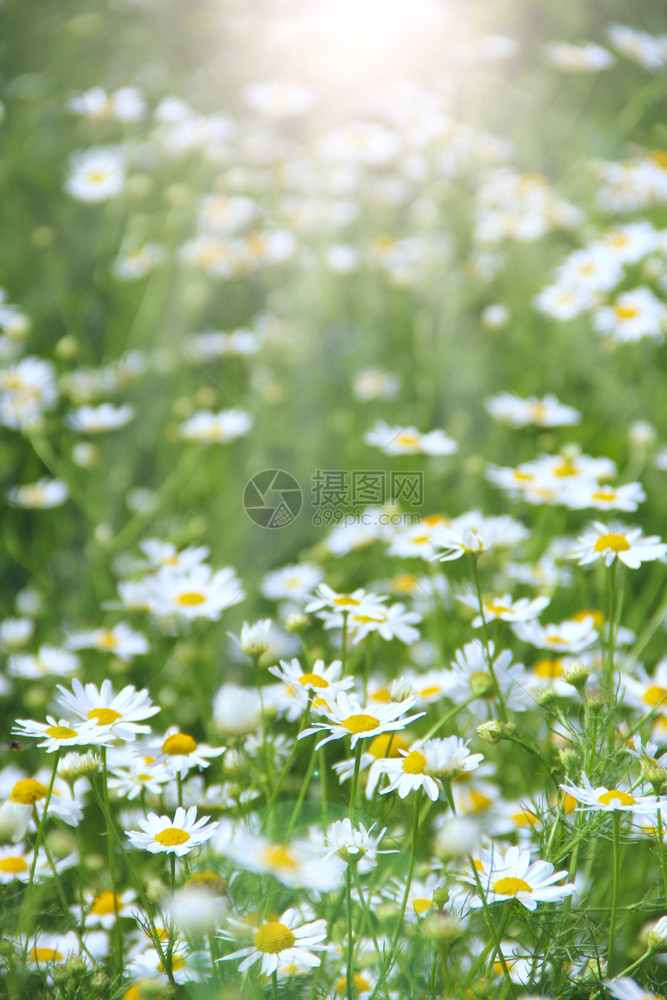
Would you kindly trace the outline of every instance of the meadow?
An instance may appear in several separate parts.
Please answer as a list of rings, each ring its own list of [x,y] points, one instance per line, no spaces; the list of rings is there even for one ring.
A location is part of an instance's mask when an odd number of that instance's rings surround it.
[[[108,0],[104,3],[0,1],[0,725],[0,999],[42,1000],[660,1000],[667,989],[667,127],[667,10],[633,0],[581,3],[520,0]]]

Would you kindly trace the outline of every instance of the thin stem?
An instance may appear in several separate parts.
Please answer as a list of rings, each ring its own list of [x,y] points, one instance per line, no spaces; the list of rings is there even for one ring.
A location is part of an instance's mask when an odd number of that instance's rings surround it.
[[[33,859],[31,864],[23,911],[26,918],[30,916],[30,904],[34,890],[34,884],[35,873],[38,857],[38,853],[42,840],[45,823],[49,805],[57,772],[57,768],[61,752],[59,748],[55,752],[53,767],[49,785],[45,799],[43,811],[38,824],[34,849]],[[24,952],[24,963],[26,958],[28,949],[28,941],[26,937]],[[20,922],[24,925],[24,920]]]
[[[342,616],[343,620],[342,627],[341,652],[341,677],[344,677],[346,673],[347,660],[348,631],[347,627],[349,611],[343,611]]]
[[[613,829],[613,872],[611,912],[609,930],[607,969],[609,974],[611,974],[615,957],[614,952],[620,876],[620,813],[617,809],[612,813]]]
[[[299,746],[299,736],[302,731],[306,727],[310,711],[310,703],[303,714],[299,730],[293,744],[290,754],[274,787],[269,801],[267,805],[267,811],[262,826],[262,830],[266,826],[268,818],[276,801],[282,787],[284,781],[290,769]]]
[[[477,562],[477,555],[472,554],[471,557],[473,578],[478,601],[482,626],[483,644],[490,674],[493,680],[499,703],[500,714],[503,722],[507,722],[508,718],[505,702],[494,670],[493,657],[491,656],[487,625],[484,612],[484,606],[479,577]]]
[[[372,918],[363,894],[362,887],[356,866],[350,866],[353,871],[353,877],[366,923],[374,946],[380,970],[382,970],[384,963],[384,957],[380,951],[372,920]],[[381,972],[380,985],[385,996],[385,1000],[389,1000],[387,988],[384,977]]]
[[[348,864],[345,871],[346,910],[347,932],[346,980],[347,1000],[353,1000],[354,985],[353,972],[353,961],[354,941],[352,929],[352,910],[351,887],[351,879],[350,868]]]
[[[608,586],[609,591],[608,598],[609,611],[608,618],[608,657],[606,683],[607,689],[611,692],[614,686],[614,663],[616,623],[617,583],[617,576],[618,560],[615,559],[607,574]]]
[[[388,951],[388,957],[381,969],[381,977],[372,994],[370,1000],[375,1000],[380,983],[385,981],[395,956],[398,943],[401,934],[415,866],[416,858],[420,816],[420,809],[423,793],[423,788],[418,788],[414,809],[414,815],[408,872],[397,925],[395,932]]]
[[[355,760],[353,777],[351,785],[350,804],[349,809],[351,821],[354,823],[356,819],[356,808],[358,781],[359,776],[362,748],[361,740],[358,740],[356,745],[355,754]]]
[[[664,829],[661,812],[658,808],[657,813],[658,843],[658,851],[663,881],[663,885],[665,894],[665,904],[667,907],[667,867],[665,858],[664,839]]]
[[[166,956],[165,971],[170,980],[173,975],[173,964],[172,960],[175,938],[173,923],[171,921],[168,928],[168,942]],[[175,871],[176,857],[174,853],[169,854],[170,872],[170,898],[173,899],[175,892]]]
[[[102,768],[104,812],[106,830],[107,850],[110,881],[114,904],[114,911],[115,919],[113,933],[117,954],[119,969],[124,970],[122,935],[119,920],[118,897],[114,860],[113,842],[111,828],[111,818],[108,789],[107,749],[104,745],[101,750],[103,769]]]

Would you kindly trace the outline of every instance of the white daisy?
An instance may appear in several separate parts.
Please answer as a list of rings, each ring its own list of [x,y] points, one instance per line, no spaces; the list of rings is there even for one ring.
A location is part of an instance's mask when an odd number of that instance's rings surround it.
[[[8,658],[7,671],[8,676],[22,677],[29,679],[36,679],[48,676],[65,676],[74,673],[80,666],[79,658],[75,654],[63,649],[46,645],[42,645],[37,654],[14,654]]]
[[[512,622],[523,622],[531,620],[537,617],[549,603],[549,598],[542,596],[533,599],[523,598],[514,601],[508,593],[499,597],[483,599],[482,604],[484,617],[480,614],[471,622],[474,628],[481,627],[484,621],[488,622],[495,619]],[[476,594],[471,591],[467,591],[457,595],[457,599],[474,610],[479,610],[479,601]]]
[[[34,851],[29,849],[22,843],[17,843],[10,846],[6,845],[0,846],[0,884],[6,884],[13,881],[29,882],[30,878],[30,872],[34,859]],[[39,848],[34,874],[34,880],[39,881],[53,877],[53,871],[48,857],[44,848]],[[55,867],[58,874],[77,863],[77,855],[73,854],[55,862]]]
[[[353,677],[341,678],[342,663],[338,659],[326,666],[323,660],[317,659],[308,670],[304,670],[297,658],[290,661],[281,660],[279,666],[269,667],[269,672],[279,679],[283,684],[271,687],[268,697],[277,711],[284,712],[288,720],[293,721],[301,716],[307,707],[311,698],[330,700],[335,697],[339,691],[349,690],[355,683]]]
[[[31,720],[17,719],[12,732],[22,737],[37,738],[44,740],[36,745],[41,748],[45,748],[47,753],[52,753],[64,747],[94,745],[108,745],[113,738],[107,728],[100,729],[95,721],[89,721],[72,723],[64,719],[57,720],[52,716],[47,716],[47,723],[41,723]]]
[[[319,567],[309,563],[290,564],[268,574],[262,579],[261,586],[262,595],[271,600],[289,600],[302,601],[309,597],[315,587],[321,582],[323,574]]]
[[[541,624],[536,621],[517,623],[511,627],[516,637],[540,649],[547,649],[555,652],[576,654],[594,645],[600,636],[595,626],[595,615],[589,614],[580,619],[574,618],[565,620],[559,623]]]
[[[278,920],[264,922],[254,935],[253,945],[238,950],[217,960],[225,961],[243,958],[238,970],[243,972],[257,962],[261,963],[260,970],[263,975],[269,976],[278,969],[280,963],[292,961],[303,963],[313,968],[321,965],[321,959],[312,952],[327,950],[325,942],[327,930],[326,921],[322,919],[302,924],[300,915],[296,909],[287,909]]]
[[[400,853],[394,850],[378,851],[379,844],[387,829],[383,828],[377,836],[372,836],[375,823],[368,830],[360,823],[355,826],[348,817],[328,825],[324,838],[324,857],[329,858],[335,855],[345,863],[356,866],[360,873],[366,873],[376,866],[378,854]]]
[[[579,565],[585,565],[602,558],[606,566],[610,566],[616,559],[633,569],[639,568],[642,562],[656,560],[664,561],[667,550],[667,545],[661,542],[660,536],[643,536],[641,529],[615,525],[607,526],[599,522],[595,522],[578,540],[569,556],[578,560]]]
[[[452,454],[458,450],[458,445],[441,430],[436,430],[423,434],[413,427],[397,425],[393,427],[380,420],[364,437],[364,442],[378,447],[388,455],[410,454],[445,455]]]
[[[177,725],[168,729],[161,744],[153,750],[156,765],[162,763],[173,776],[179,775],[185,779],[189,770],[194,767],[205,768],[209,766],[212,759],[221,755],[225,752],[225,747],[214,748],[204,743],[199,743],[190,735],[179,731]]]
[[[64,188],[72,197],[81,202],[94,203],[106,201],[120,194],[125,184],[125,155],[119,147],[101,146],[74,152],[70,158],[69,172]]]
[[[512,393],[504,392],[496,396],[488,398],[485,402],[486,409],[495,420],[516,428],[533,424],[544,427],[552,427],[572,425],[580,422],[581,414],[574,408],[560,403],[554,394],[547,394],[541,399],[534,397],[522,398]]]
[[[65,503],[69,496],[69,491],[67,485],[59,480],[44,478],[34,483],[8,489],[7,494],[8,501],[15,506],[33,509],[48,509],[60,506]]]
[[[593,787],[586,774],[581,773],[583,788],[570,781],[560,787],[587,810],[597,810],[605,812],[629,812],[640,815],[651,815],[655,817],[657,809],[663,810],[667,803],[667,799],[662,799],[654,795],[636,796],[626,789],[608,788],[604,786]]]
[[[613,305],[600,308],[593,313],[593,328],[600,334],[607,335],[620,342],[634,342],[645,337],[660,340],[664,340],[664,328],[667,317],[667,306],[647,288],[638,288],[620,294]]]
[[[93,648],[110,653],[127,662],[136,655],[145,655],[149,649],[148,642],[143,634],[134,630],[124,621],[109,628],[103,628],[87,630],[70,635],[67,641],[68,649],[88,649]]]
[[[148,598],[151,610],[160,616],[170,616],[175,615],[188,620],[199,618],[216,619],[223,611],[244,599],[245,595],[240,581],[231,566],[214,572],[208,565],[197,565],[190,568],[187,573],[174,571],[171,567],[164,567],[148,581]]]
[[[181,425],[179,429],[181,437],[187,440],[196,440],[211,443],[223,443],[245,435],[249,432],[253,422],[251,417],[245,411],[238,409],[229,409],[215,413],[203,410],[196,413]]]
[[[95,407],[91,406],[83,406],[69,414],[66,423],[73,429],[87,433],[95,434],[118,429],[126,425],[134,418],[135,412],[134,407],[128,404],[117,407],[110,403],[106,403]]]
[[[350,736],[352,750],[360,739],[370,739],[383,733],[401,730],[411,722],[425,714],[421,713],[406,717],[405,713],[414,705],[415,699],[414,695],[401,702],[363,706],[358,701],[350,699],[345,691],[337,693],[335,701],[320,708],[321,713],[330,721],[317,722],[299,734],[299,739],[329,731],[329,735],[317,743],[317,749],[331,741]]]
[[[495,850],[481,852],[480,859],[475,865],[477,869],[477,877],[467,872],[460,877],[476,886],[478,881],[485,899],[475,895],[468,903],[475,908],[514,898],[530,911],[535,910],[538,902],[558,902],[571,895],[575,889],[574,883],[556,884],[568,875],[566,870],[555,872],[552,864],[541,860],[531,864],[531,851],[523,851],[514,846],[503,852]]]
[[[110,680],[105,679],[99,689],[91,683],[84,685],[77,679],[73,679],[71,692],[58,684],[60,694],[57,701],[62,708],[83,720],[88,720],[110,732],[112,736],[127,740],[134,740],[137,734],[150,732],[150,726],[142,724],[142,720],[148,719],[161,710],[152,704],[146,688],[138,691],[130,684],[115,695]]]
[[[627,976],[624,976],[605,982],[605,985],[613,997],[617,1000],[663,1000],[663,998],[641,986],[633,979]]]
[[[169,853],[181,857],[205,843],[218,829],[219,823],[208,823],[210,816],[204,816],[197,820],[197,808],[193,806],[187,810],[177,807],[173,820],[168,816],[151,813],[144,819],[139,820],[140,831],[130,831],[126,834],[132,846],[154,853]]]
[[[381,795],[396,791],[400,798],[405,798],[410,792],[423,788],[430,799],[436,802],[442,790],[442,779],[448,779],[476,769],[484,758],[481,754],[471,755],[466,742],[454,735],[443,739],[432,739],[420,744],[416,744],[408,751],[400,751],[402,755],[400,759],[379,759],[372,764],[368,782],[374,786],[381,775],[387,775],[391,780],[389,785],[382,790]]]

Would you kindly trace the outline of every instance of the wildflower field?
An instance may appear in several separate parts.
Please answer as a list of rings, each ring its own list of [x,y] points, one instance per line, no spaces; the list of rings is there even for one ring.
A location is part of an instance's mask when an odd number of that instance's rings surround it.
[[[0,507],[0,998],[10,1000],[655,1000],[667,994],[667,381],[667,7],[630,0],[475,0],[113,0],[0,2]]]

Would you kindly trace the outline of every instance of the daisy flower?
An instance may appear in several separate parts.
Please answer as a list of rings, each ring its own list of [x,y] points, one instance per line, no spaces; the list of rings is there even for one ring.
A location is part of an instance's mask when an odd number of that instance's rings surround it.
[[[146,688],[138,691],[130,684],[115,695],[110,680],[105,679],[99,689],[91,683],[84,685],[77,679],[73,679],[71,692],[61,685],[57,685],[60,692],[57,702],[62,708],[83,720],[91,720],[97,725],[109,731],[111,735],[126,740],[134,740],[137,734],[150,733],[150,726],[142,724],[142,720],[148,719],[161,710],[152,704]]]
[[[319,568],[309,563],[302,563],[298,564],[291,564],[268,574],[261,580],[261,591],[264,597],[270,600],[289,600],[302,601],[307,599],[311,594],[314,588],[322,581],[323,573]]]
[[[317,698],[322,700],[335,698],[339,691],[349,690],[354,684],[354,677],[341,678],[342,662],[336,659],[327,667],[322,659],[316,660],[309,670],[303,670],[297,658],[290,661],[281,660],[279,666],[269,667],[269,672],[281,681],[282,685],[274,685],[278,690],[274,692],[273,688],[268,692],[268,697],[276,709],[285,712],[287,720],[295,721],[307,708],[311,698]]]
[[[88,720],[81,722],[72,723],[64,719],[57,720],[52,716],[47,716],[46,724],[30,720],[17,719],[12,732],[22,737],[43,738],[42,742],[36,745],[41,748],[45,748],[47,753],[52,753],[64,747],[93,745],[107,745],[113,738],[107,728],[100,729],[96,721]]]
[[[318,742],[316,750],[331,741],[350,736],[352,750],[360,739],[370,739],[383,733],[402,730],[411,722],[425,714],[423,712],[410,716],[405,715],[415,703],[414,695],[401,702],[363,706],[358,701],[350,699],[346,692],[339,692],[335,700],[330,705],[322,706],[321,711],[328,721],[317,722],[299,734],[298,739],[328,731],[329,735]]]
[[[216,619],[223,611],[242,600],[246,596],[233,568],[227,567],[214,572],[208,565],[197,565],[190,568],[187,573],[176,572],[170,567],[163,567],[148,581],[149,587],[148,598],[150,609],[160,616],[170,616],[175,615],[188,620],[199,618]]]
[[[381,370],[376,368],[369,368],[358,372],[353,381],[352,386],[353,395],[359,400],[365,402],[373,400],[393,398],[401,388],[402,378],[398,374]]]
[[[34,851],[27,849],[23,843],[17,843],[10,846],[4,845],[0,847],[0,884],[6,884],[15,880],[27,883],[30,879],[30,871],[34,858]],[[36,881],[52,877],[53,873],[49,859],[44,849],[39,848],[34,875]],[[77,855],[73,854],[54,863],[58,874],[77,863]]]
[[[171,956],[171,968],[174,981],[180,985],[185,983],[202,981],[211,975],[211,964],[209,954],[201,950],[194,952],[187,942],[176,938]],[[165,983],[169,982],[163,962],[163,958],[155,948],[149,947],[144,951],[134,956],[128,966],[128,972],[142,980]]]
[[[667,306],[647,288],[642,287],[625,292],[618,296],[614,304],[600,308],[593,314],[593,326],[597,333],[610,336],[620,343],[634,342],[644,337],[660,340],[664,339],[664,327],[667,316]]]
[[[109,770],[108,785],[109,789],[116,792],[121,796],[125,796],[131,801],[146,793],[158,796],[164,792],[164,785],[173,780],[173,775],[164,764],[158,764],[150,757],[137,756],[129,760],[126,766],[120,764],[111,766]]]
[[[8,676],[22,677],[28,679],[36,679],[48,676],[65,676],[74,673],[80,666],[79,658],[75,654],[63,649],[47,645],[42,645],[36,654],[18,653],[8,657],[7,672]]]
[[[398,759],[381,759],[374,762],[371,766],[369,781],[375,784],[382,775],[387,775],[391,780],[389,785],[382,790],[381,795],[396,791],[400,798],[406,798],[409,793],[422,788],[432,801],[436,801],[442,790],[442,779],[448,779],[476,769],[484,758],[481,754],[471,755],[466,742],[454,735],[443,739],[432,739],[414,746],[408,751],[401,751],[402,756]]]
[[[662,1000],[662,998],[641,986],[631,977],[623,976],[604,983],[611,995],[617,1000]]]
[[[454,702],[461,703],[475,694],[481,699],[493,701],[497,696],[496,686],[490,673],[484,645],[478,640],[473,640],[455,653],[455,658],[451,663],[452,670],[442,679],[445,686],[445,695]],[[496,656],[494,643],[490,641],[488,645],[496,680],[508,708],[521,711],[525,710],[530,704],[530,699],[525,689],[525,671],[522,664],[511,664],[512,656],[510,650],[504,650]]]
[[[575,889],[574,883],[556,884],[568,875],[566,870],[555,872],[552,864],[541,860],[531,863],[531,853],[512,846],[503,853],[495,850],[481,852],[480,860],[476,863],[477,877],[466,873],[460,877],[476,886],[478,881],[485,899],[478,896],[472,897],[469,902],[471,907],[478,908],[500,901],[515,899],[530,911],[535,910],[538,902],[558,902],[571,895]]]
[[[662,561],[667,553],[667,545],[661,542],[660,536],[643,536],[640,528],[630,528],[620,525],[607,526],[596,521],[578,540],[569,557],[578,560],[579,565],[585,565],[602,558],[606,566],[610,566],[616,558],[630,568],[636,569],[644,562],[658,559]]]
[[[629,812],[641,815],[654,815],[658,809],[663,809],[667,803],[667,799],[661,798],[654,795],[636,796],[627,790],[600,786],[593,788],[586,774],[582,773],[583,788],[571,782],[560,786],[565,792],[582,805],[585,810],[597,810],[605,812]]]
[[[69,174],[65,184],[65,190],[79,202],[94,203],[106,201],[116,196],[123,190],[125,183],[125,157],[121,148],[109,146],[100,146],[74,152],[70,158]]]
[[[85,912],[83,925],[87,928],[99,927],[109,930],[116,922],[116,908],[119,916],[134,916],[135,909],[133,905],[136,898],[136,892],[132,889],[127,889],[120,893],[115,894],[109,890],[104,890],[95,895],[88,893],[84,903]],[[81,912],[80,906],[76,905],[70,909],[78,918]]]
[[[412,626],[421,621],[422,617],[419,613],[406,610],[405,605],[399,602],[388,607],[375,607],[371,609],[359,609],[351,611],[348,618],[348,625],[353,646],[357,644],[370,634],[377,634],[388,642],[397,637],[401,642],[409,645],[417,641],[420,637],[420,632]],[[325,628],[331,627],[334,623],[325,619]],[[342,615],[338,612],[341,619],[339,623],[342,627]]]
[[[270,875],[282,884],[315,892],[328,892],[340,886],[342,873],[342,863],[333,856],[325,860],[321,854],[321,832],[318,828],[316,839],[310,836],[291,840],[289,844],[272,840],[253,829],[240,825],[222,824],[212,846],[215,851],[231,859],[236,866],[244,870]]]
[[[68,426],[79,431],[92,434],[101,433],[121,428],[127,425],[135,417],[135,411],[133,405],[127,404],[117,407],[110,403],[106,403],[95,407],[91,406],[83,406],[69,414],[66,420]]]
[[[109,629],[102,628],[80,632],[69,636],[67,644],[70,649],[80,649],[93,648],[114,654],[124,661],[129,661],[133,656],[146,654],[149,649],[149,645],[144,635],[131,629],[126,623],[122,622]]]
[[[368,607],[374,607],[386,601],[389,597],[371,594],[360,588],[350,593],[339,593],[335,591],[325,583],[320,583],[314,596],[304,608],[307,613],[320,611],[324,609],[331,611],[350,612]]]
[[[238,409],[229,409],[215,413],[206,410],[198,411],[179,427],[180,436],[187,440],[195,440],[210,443],[224,443],[247,434],[252,426],[253,420],[245,411]]]
[[[164,739],[159,748],[155,748],[155,764],[163,763],[172,776],[180,775],[184,779],[187,775],[189,770],[194,767],[205,768],[209,766],[211,759],[222,755],[225,751],[225,747],[214,748],[204,743],[199,743],[190,735],[179,731],[177,726],[168,728]]]
[[[129,831],[126,835],[133,846],[154,853],[170,853],[180,857],[189,853],[210,839],[219,827],[218,823],[207,823],[209,816],[204,816],[197,820],[197,809],[194,805],[187,810],[177,807],[173,820],[168,816],[151,813],[144,819],[139,820],[140,831]]]
[[[513,601],[510,595],[506,594],[501,596],[483,600],[483,616],[479,613],[471,625],[476,628],[481,627],[484,621],[488,622],[495,619],[512,622],[525,622],[537,617],[546,607],[549,603],[549,598],[542,596],[533,599],[523,598]],[[479,610],[479,602],[476,594],[471,591],[467,591],[456,596],[458,600],[474,610]]]
[[[303,924],[297,909],[287,909],[278,920],[264,922],[255,934],[252,945],[238,950],[216,961],[243,959],[238,970],[243,972],[259,961],[262,975],[270,976],[277,970],[280,964],[292,961],[306,964],[313,968],[321,965],[321,959],[313,952],[326,950],[326,921],[322,919]]]
[[[186,572],[192,568],[203,563],[211,552],[207,546],[189,546],[179,551],[174,544],[155,538],[149,538],[141,542],[139,547],[147,557],[149,566],[156,570],[165,567]]]
[[[595,627],[595,617],[591,614],[579,620],[575,618],[565,620],[561,622],[542,625],[536,621],[517,623],[512,626],[512,630],[517,637],[539,649],[547,649],[553,652],[576,654],[594,645],[598,638],[598,631]]]
[[[378,851],[379,844],[387,829],[383,828],[377,836],[372,836],[375,823],[368,830],[360,823],[355,827],[349,818],[330,824],[324,835],[325,851],[324,857],[329,858],[335,855],[347,864],[357,866],[359,873],[366,873],[376,866],[378,854],[400,853],[396,850]]]
[[[649,676],[641,665],[637,665],[636,672],[638,676],[634,677],[626,673],[621,673],[620,677],[621,689],[623,693],[623,703],[638,708],[644,713],[649,712],[660,703],[659,710],[663,714],[667,713],[667,658],[663,658],[656,666],[653,676]]]
[[[436,430],[423,434],[414,427],[391,426],[380,420],[364,437],[365,443],[379,447],[386,455],[415,454],[420,453],[430,455],[447,455],[452,454],[458,450],[458,445],[441,430]]]
[[[511,393],[504,392],[496,396],[488,398],[485,402],[486,409],[494,419],[515,428],[533,424],[544,427],[552,427],[572,425],[580,422],[581,414],[574,408],[560,403],[554,394],[549,394],[540,399],[536,397],[522,398]]]
[[[7,499],[15,506],[33,509],[48,509],[60,506],[65,503],[69,495],[68,487],[63,481],[44,478],[36,482],[13,488],[7,491]]]
[[[631,512],[636,510],[639,504],[646,500],[646,495],[640,483],[632,482],[615,488],[609,485],[603,485],[596,483],[585,484],[581,483],[565,490],[560,498],[560,502],[572,509],[594,508],[600,510],[619,510]]]

